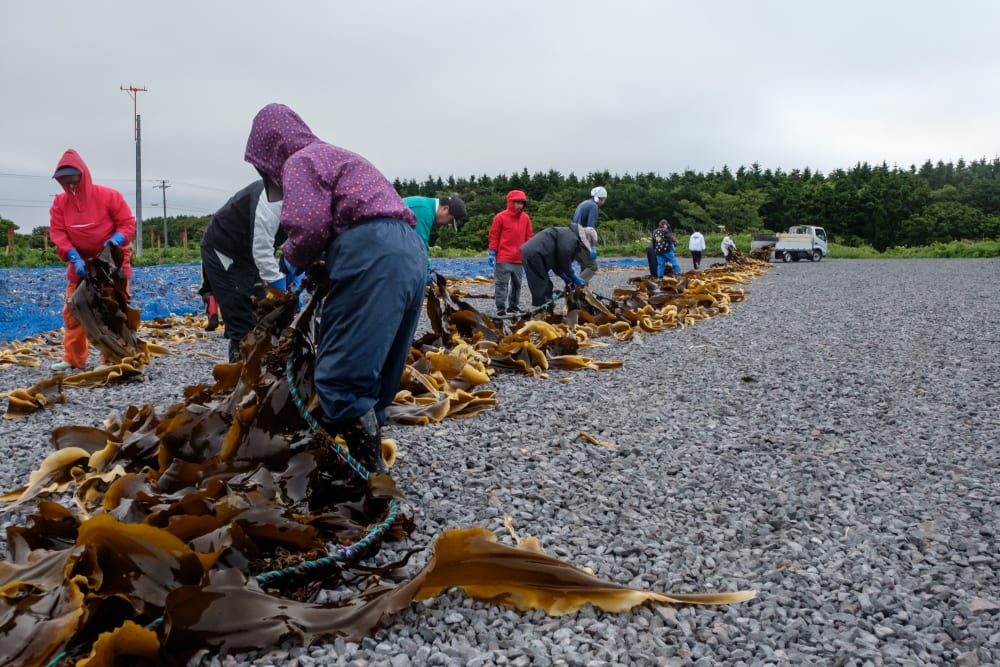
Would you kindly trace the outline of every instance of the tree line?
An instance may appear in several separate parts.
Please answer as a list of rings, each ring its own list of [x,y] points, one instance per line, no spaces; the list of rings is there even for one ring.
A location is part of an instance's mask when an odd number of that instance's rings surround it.
[[[465,198],[470,218],[458,233],[442,228],[439,241],[441,246],[485,249],[490,224],[495,213],[505,208],[508,190],[524,190],[529,200],[527,209],[536,229],[567,224],[577,206],[595,185],[604,185],[610,192],[598,225],[603,243],[624,244],[650,233],[658,220],[665,217],[679,230],[718,231],[723,228],[731,232],[784,231],[791,225],[808,224],[824,227],[835,242],[849,246],[870,246],[880,251],[897,246],[921,246],[942,241],[1000,239],[1000,159],[925,163],[919,168],[859,163],[850,169],[837,169],[827,175],[808,169],[790,171],[763,169],[756,163],[733,172],[728,167],[703,173],[690,170],[665,176],[654,173],[616,175],[607,171],[593,172],[582,178],[553,171],[481,177],[394,181],[401,195],[440,196],[454,192]]]
[[[523,190],[529,198],[528,208],[535,230],[568,224],[578,203],[588,197],[591,187],[602,184],[610,192],[598,225],[602,244],[623,245],[647,236],[660,218],[666,218],[680,231],[718,232],[721,228],[736,233],[786,230],[790,225],[807,224],[824,226],[833,241],[848,246],[870,246],[880,251],[893,247],[1000,238],[1000,159],[927,163],[917,168],[862,163],[826,174],[808,169],[763,169],[756,163],[732,172],[728,167],[703,173],[690,170],[665,176],[654,173],[620,175],[598,170],[583,177],[551,171],[463,177],[429,177],[422,182],[398,179],[393,183],[400,195],[444,196],[455,192],[465,200],[470,217],[457,233],[448,227],[436,229],[431,242],[442,247],[485,251],[493,215],[505,208],[509,190]],[[179,246],[184,229],[190,241],[197,244],[211,216],[178,216],[167,219],[169,246]],[[20,243],[40,248],[46,228],[38,228]],[[144,222],[144,234],[162,227],[162,218]],[[0,228],[14,224],[1,218]]]

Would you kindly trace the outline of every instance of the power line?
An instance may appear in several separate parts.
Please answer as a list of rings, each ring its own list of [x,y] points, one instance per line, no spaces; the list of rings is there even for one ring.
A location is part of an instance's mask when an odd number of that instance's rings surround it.
[[[225,193],[229,194],[234,190],[174,180],[172,184],[208,191]],[[26,174],[6,172],[0,172],[0,177],[17,178],[29,178],[36,179],[51,180],[51,175],[33,174]],[[100,177],[101,182],[117,181],[126,182],[134,182],[133,178]],[[148,183],[159,183],[161,179],[144,179],[143,182]]]
[[[50,179],[52,175],[46,176],[34,174],[23,174],[4,172],[0,172],[0,177],[6,177],[29,178],[41,178]]]
[[[217,192],[229,193],[233,190],[201,185],[189,183],[178,181],[174,181],[174,184],[199,189]]]

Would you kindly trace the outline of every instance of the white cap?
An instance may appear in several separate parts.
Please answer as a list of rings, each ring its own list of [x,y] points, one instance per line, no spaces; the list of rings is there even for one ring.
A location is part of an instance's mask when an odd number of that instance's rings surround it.
[[[597,186],[591,190],[591,195],[595,200],[607,197],[607,192],[605,188],[601,186]]]

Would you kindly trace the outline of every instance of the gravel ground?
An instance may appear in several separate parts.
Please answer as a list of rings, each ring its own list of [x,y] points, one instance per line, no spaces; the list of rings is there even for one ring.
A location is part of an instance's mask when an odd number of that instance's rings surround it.
[[[589,609],[559,619],[480,604],[455,591],[413,606],[360,645],[339,641],[308,647],[288,645],[254,655],[202,657],[209,665],[431,665],[1000,664],[1000,485],[997,481],[1000,433],[1000,301],[998,260],[842,260],[780,264],[750,285],[751,294],[727,316],[589,351],[597,358],[625,360],[620,371],[551,373],[549,379],[498,376],[499,409],[476,417],[420,427],[392,426],[386,431],[402,448],[393,474],[410,502],[418,528],[401,549],[428,545],[446,528],[486,525],[508,542],[502,518],[510,514],[520,535],[536,534],[548,552],[617,582],[663,592],[756,589],[760,597],[747,603],[718,607],[641,607],[628,614],[606,614]],[[206,381],[212,361],[188,351],[224,352],[225,342],[214,334],[177,355],[155,358],[140,384],[70,392],[68,404],[0,425],[0,487],[20,485],[48,449],[48,433],[59,424],[94,424],[131,403],[165,405],[180,400],[183,385]],[[5,367],[3,389],[30,385],[42,370]],[[591,287],[607,295],[631,273],[599,273]],[[605,449],[575,438],[582,430],[616,445]],[[415,572],[428,558],[423,552],[408,566]]]

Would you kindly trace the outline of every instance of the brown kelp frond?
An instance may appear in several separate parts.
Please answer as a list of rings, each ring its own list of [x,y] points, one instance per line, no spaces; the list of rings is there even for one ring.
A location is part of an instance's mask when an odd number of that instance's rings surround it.
[[[606,611],[622,612],[645,602],[703,604],[724,604],[748,600],[756,596],[753,591],[711,594],[662,594],[634,589],[603,580],[542,552],[534,540],[514,547],[500,544],[493,533],[483,528],[445,531],[436,541],[433,559],[415,579],[421,583],[414,597],[418,600],[428,598],[447,588],[459,587],[476,600],[503,604],[522,610],[540,609],[551,615],[562,615],[577,612],[586,604],[592,604]]]
[[[241,363],[216,365],[213,383],[187,389],[184,401],[159,412],[148,405],[132,406],[100,427],[62,427],[52,433],[55,450],[21,488],[1,496],[4,510],[41,500],[25,525],[8,527],[8,560],[0,562],[0,663],[19,665],[46,663],[60,657],[97,665],[125,661],[182,663],[201,650],[233,651],[262,648],[295,638],[304,643],[335,637],[357,640],[370,635],[393,613],[456,586],[478,600],[556,615],[576,612],[586,604],[617,613],[643,603],[722,604],[750,599],[754,593],[671,594],[638,590],[607,581],[545,554],[537,537],[507,547],[483,527],[449,531],[438,537],[431,560],[418,574],[396,585],[386,579],[404,564],[364,565],[385,540],[406,538],[414,524],[402,509],[403,496],[389,475],[377,474],[361,480],[342,455],[343,445],[316,427],[309,410],[315,400],[312,377],[317,305],[324,286],[318,282],[311,306],[296,314],[297,295],[274,292],[258,302],[258,324],[243,342]],[[516,328],[481,317],[462,298],[439,295],[433,307],[442,316],[433,339],[413,350],[394,409],[395,419],[406,422],[469,416],[496,405],[495,393],[478,389],[499,367],[532,374],[544,368],[602,368],[602,364],[577,355],[580,345],[601,336],[623,337],[645,318],[654,324],[669,304],[653,308],[649,295],[684,296],[689,288],[673,282],[665,287],[638,285],[621,300],[598,308],[584,292],[574,313],[521,322]],[[308,602],[320,586],[337,591],[337,601],[319,604]],[[73,494],[67,508],[43,498],[69,492]],[[612,445],[583,433],[580,437],[599,446]],[[715,275],[713,283],[729,286],[735,282]],[[382,447],[392,455],[395,445],[387,441]]]

